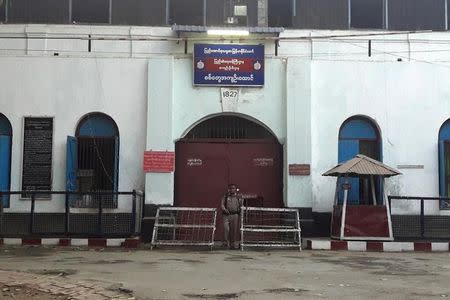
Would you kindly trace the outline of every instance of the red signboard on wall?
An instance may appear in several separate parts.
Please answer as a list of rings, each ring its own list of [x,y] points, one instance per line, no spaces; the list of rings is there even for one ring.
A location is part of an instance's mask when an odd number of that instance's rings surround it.
[[[294,176],[306,176],[310,175],[310,165],[308,164],[289,164],[289,175]]]
[[[174,167],[175,153],[170,151],[144,151],[144,172],[151,173],[169,173],[174,171]]]

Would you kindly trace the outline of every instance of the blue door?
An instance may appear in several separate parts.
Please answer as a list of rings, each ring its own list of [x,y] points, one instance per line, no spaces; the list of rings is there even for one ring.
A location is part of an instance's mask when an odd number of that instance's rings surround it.
[[[355,139],[353,140],[340,140],[339,143],[338,159],[338,163],[342,163],[356,156],[359,152],[359,141]],[[351,187],[348,193],[347,203],[352,204],[359,204],[359,178],[349,178],[350,187]],[[344,195],[343,191],[341,187],[344,182],[344,178],[341,178],[339,183],[340,189],[338,200],[338,204],[342,204],[343,200],[343,195]]]
[[[376,127],[369,119],[362,117],[352,117],[343,123],[339,132],[338,158],[338,162],[341,163],[353,158],[358,154],[362,154],[377,160],[381,160],[381,145],[379,137],[380,135]],[[350,187],[348,198],[348,204],[370,204],[373,202],[372,195],[371,186],[368,182],[368,178],[363,179],[355,178],[349,179]],[[377,200],[381,201],[381,186],[380,182],[376,182],[376,188]],[[343,194],[342,190],[339,194],[339,203],[342,203],[343,198]]]
[[[71,136],[67,136],[66,153],[66,191],[72,192],[76,192],[78,190],[77,181],[77,164],[78,166],[77,157],[77,138]],[[76,195],[70,195],[69,198],[69,203],[73,206],[77,198]]]
[[[4,135],[0,135],[0,191],[10,191],[10,176],[11,154],[11,136]],[[9,195],[4,195],[1,197],[1,202],[3,207],[9,207]]]

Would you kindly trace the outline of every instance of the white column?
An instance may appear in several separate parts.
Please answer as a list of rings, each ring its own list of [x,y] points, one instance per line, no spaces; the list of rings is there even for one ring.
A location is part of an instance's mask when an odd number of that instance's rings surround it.
[[[173,57],[160,57],[156,58],[150,58],[148,66],[148,94],[147,133],[146,150],[163,151],[174,151],[174,145],[172,129],[173,125],[173,67],[174,69]],[[147,173],[145,182],[146,204],[173,205],[174,172],[171,173]]]
[[[311,101],[310,82],[311,66],[309,61],[303,61],[297,58],[288,58],[287,62],[286,73],[286,135],[284,163],[285,177],[285,204],[289,207],[312,207],[312,186],[311,175],[307,176],[290,176],[288,168],[289,164],[311,164]]]

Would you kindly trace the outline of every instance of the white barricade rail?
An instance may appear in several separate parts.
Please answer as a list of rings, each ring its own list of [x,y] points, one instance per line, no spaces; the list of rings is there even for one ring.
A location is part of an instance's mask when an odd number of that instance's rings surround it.
[[[152,248],[159,245],[186,246],[210,246],[212,250],[214,243],[214,238],[216,227],[216,217],[217,213],[215,208],[174,207],[159,207],[155,219],[151,247]]]
[[[248,207],[241,207],[241,251],[246,247],[277,247],[282,248],[293,247],[298,248],[301,252],[301,232],[299,214],[298,209],[274,208]]]

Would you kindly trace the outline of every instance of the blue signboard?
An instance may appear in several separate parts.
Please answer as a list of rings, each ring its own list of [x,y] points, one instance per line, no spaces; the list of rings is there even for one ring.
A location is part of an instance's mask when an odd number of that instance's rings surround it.
[[[247,45],[225,44],[194,44],[194,85],[229,86],[264,86],[264,45]]]

